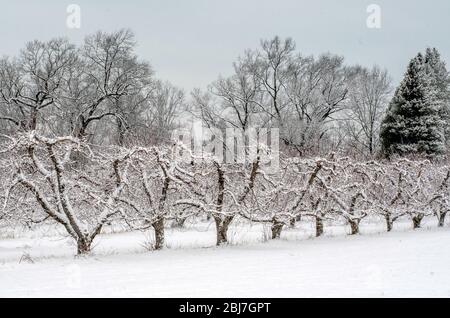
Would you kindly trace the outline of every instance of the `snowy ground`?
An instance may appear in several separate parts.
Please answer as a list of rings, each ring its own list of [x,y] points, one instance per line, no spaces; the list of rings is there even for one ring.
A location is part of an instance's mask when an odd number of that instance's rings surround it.
[[[231,246],[214,248],[214,228],[206,224],[190,226],[186,229],[167,229],[168,250],[149,253],[143,246],[149,237],[141,232],[104,234],[97,240],[93,256],[82,258],[73,258],[75,248],[67,238],[55,235],[54,229],[42,228],[38,230],[8,233],[4,231],[0,243],[0,297],[63,297],[74,296],[89,297],[93,296],[104,297],[112,296],[125,297],[352,297],[356,296],[395,297],[450,297],[450,228],[436,229],[436,219],[428,219],[423,230],[409,231],[410,223],[399,224],[393,233],[377,233],[383,230],[382,224],[362,226],[361,236],[345,236],[346,227],[341,226],[327,227],[326,238],[312,238],[312,225],[304,222],[297,228],[286,231],[280,241],[266,241],[268,231],[260,226],[236,225],[230,230]]]

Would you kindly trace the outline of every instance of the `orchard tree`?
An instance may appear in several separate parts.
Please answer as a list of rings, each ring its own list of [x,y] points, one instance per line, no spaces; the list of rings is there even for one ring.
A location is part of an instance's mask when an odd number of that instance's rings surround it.
[[[253,192],[256,185],[258,174],[264,173],[261,167],[261,156],[257,150],[255,157],[242,163],[235,163],[225,162],[213,156],[205,155],[200,157],[192,156],[192,168],[193,172],[189,183],[189,197],[182,200],[178,200],[176,205],[194,208],[211,216],[214,220],[216,228],[216,245],[228,244],[228,230],[231,223],[239,213],[240,207],[251,193]]]
[[[239,214],[252,222],[267,223],[271,223],[272,239],[276,239],[280,238],[283,227],[295,224],[296,219],[303,215],[313,216],[316,220],[320,218],[320,223],[322,215],[312,198],[313,193],[318,193],[313,187],[316,178],[322,167],[321,160],[316,160],[293,158],[287,158],[282,161],[280,169],[274,174],[262,174],[257,177],[254,189],[247,198],[238,206]]]
[[[190,181],[191,174],[182,167],[182,162],[177,161],[176,151],[180,151],[175,143],[174,147],[164,146],[145,148],[136,148],[130,157],[131,162],[130,167],[124,166],[120,166],[128,171],[124,180],[125,186],[121,194],[114,199],[123,207],[123,216],[125,221],[130,225],[132,229],[138,229],[143,230],[152,227],[155,233],[155,242],[153,248],[157,250],[162,249],[165,244],[165,221],[176,216],[180,217],[180,214],[175,215],[177,199],[183,199],[188,194],[184,190]],[[124,171],[121,175],[126,175]]]
[[[336,159],[332,158],[323,162],[323,171],[329,172],[324,176],[318,176],[317,179],[327,192],[329,199],[332,203],[331,212],[343,218],[350,225],[351,231],[351,235],[359,234],[359,226],[361,221],[368,215],[370,208],[370,203],[367,199],[367,193],[366,188],[370,183],[370,175],[367,173],[365,165],[357,162],[354,162],[345,157]]]
[[[13,205],[23,199],[22,194],[27,193],[31,195],[35,205],[33,210],[39,210],[44,219],[52,220],[63,227],[69,236],[75,240],[77,245],[77,254],[85,254],[90,253],[92,242],[110,220],[121,211],[115,206],[115,200],[123,190],[130,153],[125,149],[115,149],[101,153],[97,153],[87,144],[71,136],[51,138],[44,137],[33,131],[10,139],[6,149],[10,154],[9,160],[11,169],[14,174],[8,192],[7,198]],[[84,164],[81,168],[72,161],[73,153],[77,154],[76,158],[83,158]],[[9,204],[6,200],[5,207]]]

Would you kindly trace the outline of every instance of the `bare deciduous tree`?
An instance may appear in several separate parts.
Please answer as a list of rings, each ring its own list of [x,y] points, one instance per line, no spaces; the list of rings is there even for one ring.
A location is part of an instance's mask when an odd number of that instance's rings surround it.
[[[356,149],[361,149],[362,154],[366,154],[370,157],[374,156],[379,147],[379,131],[382,117],[387,107],[391,90],[390,79],[386,70],[381,70],[378,66],[374,66],[371,70],[361,67],[354,68],[354,74],[351,78],[350,84],[348,108],[348,117],[345,121],[348,134]]]
[[[41,114],[51,107],[53,111],[61,106],[60,92],[67,83],[67,76],[75,65],[77,58],[75,47],[64,39],[54,39],[47,42],[35,41],[27,43],[26,47],[21,52],[19,58],[15,59],[4,58],[0,62],[0,88],[1,106],[0,119],[13,124],[18,131],[45,130],[47,117]],[[53,112],[49,111],[45,114],[49,115]]]
[[[82,71],[76,76],[81,76],[81,80],[75,79],[71,82],[72,86],[69,86],[67,99],[71,102],[69,106],[77,108],[73,135],[80,138],[88,136],[88,128],[95,123],[107,117],[115,117],[124,122],[115,108],[115,102],[125,96],[142,93],[144,97],[149,94],[152,71],[147,63],[138,61],[134,51],[135,42],[133,33],[128,30],[121,30],[111,34],[100,32],[87,37],[81,51],[81,60],[78,66]]]
[[[127,169],[118,169],[122,165],[128,165],[129,151],[116,149],[112,154],[104,153],[99,156],[94,154],[93,150],[87,145],[72,137],[46,138],[31,131],[12,140],[7,150],[14,154],[11,158],[16,169],[9,193],[16,187],[21,187],[22,191],[26,191],[32,195],[37,206],[44,215],[63,226],[69,235],[77,242],[77,254],[85,254],[90,252],[92,242],[107,222],[120,211],[115,207],[115,199],[123,189]],[[71,155],[75,152],[91,161],[80,169],[71,162]],[[115,178],[110,178],[111,174]]]

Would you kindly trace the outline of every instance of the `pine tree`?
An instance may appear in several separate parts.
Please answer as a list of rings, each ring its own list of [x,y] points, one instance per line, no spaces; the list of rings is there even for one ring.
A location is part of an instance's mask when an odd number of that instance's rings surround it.
[[[440,104],[436,87],[433,83],[433,79],[427,71],[424,57],[420,52],[416,57],[411,60],[409,64],[403,80],[397,89],[388,109],[387,113],[382,123],[380,135],[384,155],[388,157],[394,154],[402,155],[413,154],[426,154],[432,157],[445,153],[444,121],[440,117]]]
[[[445,128],[444,128],[447,147],[450,146],[450,78],[449,74],[447,70],[445,62],[441,60],[439,52],[436,48],[427,48],[425,55],[425,70],[431,78],[431,83],[436,90],[437,97],[439,105],[439,109],[441,117],[445,122]]]

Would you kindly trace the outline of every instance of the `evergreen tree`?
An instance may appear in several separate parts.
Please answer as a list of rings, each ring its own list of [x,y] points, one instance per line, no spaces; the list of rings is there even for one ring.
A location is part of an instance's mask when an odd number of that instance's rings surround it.
[[[411,60],[409,64],[403,80],[397,89],[388,109],[387,113],[382,123],[380,135],[384,155],[388,157],[393,154],[403,155],[412,154],[426,154],[432,157],[445,153],[444,121],[441,118],[439,97],[433,77],[427,72],[427,68],[424,57],[420,52],[416,57]]]
[[[445,124],[444,128],[447,147],[450,145],[450,92],[449,88],[450,86],[450,77],[446,67],[445,62],[441,60],[440,55],[436,48],[427,48],[425,55],[425,70],[431,78],[431,83],[436,90],[437,98],[438,100],[441,118],[444,120]]]

